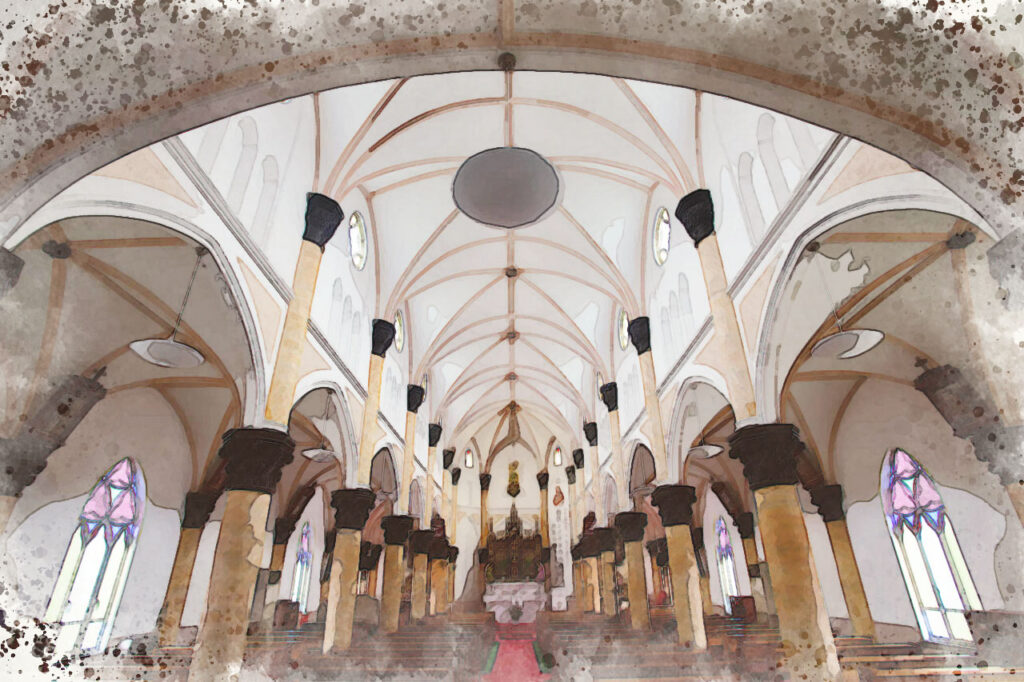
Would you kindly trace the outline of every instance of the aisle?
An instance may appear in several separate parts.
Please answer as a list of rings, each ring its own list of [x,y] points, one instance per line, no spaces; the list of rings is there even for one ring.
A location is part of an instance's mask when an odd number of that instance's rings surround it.
[[[498,652],[490,672],[484,679],[505,682],[524,680],[546,680],[550,676],[541,672],[535,651],[536,631],[534,624],[510,625],[499,624],[497,631]]]

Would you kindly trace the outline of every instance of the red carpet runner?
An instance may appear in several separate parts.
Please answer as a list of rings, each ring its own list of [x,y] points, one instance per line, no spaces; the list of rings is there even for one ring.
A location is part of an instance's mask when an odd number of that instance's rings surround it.
[[[497,634],[499,649],[490,673],[484,679],[505,682],[525,680],[546,680],[550,676],[541,672],[535,652],[536,631],[533,624],[511,625],[498,624]]]

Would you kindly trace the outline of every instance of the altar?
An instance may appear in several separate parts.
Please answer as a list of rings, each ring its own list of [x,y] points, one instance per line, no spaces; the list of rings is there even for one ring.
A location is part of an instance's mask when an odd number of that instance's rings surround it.
[[[486,610],[494,613],[496,622],[504,624],[529,623],[535,622],[538,612],[544,609],[547,598],[543,583],[531,582],[495,582],[487,585],[483,598]]]

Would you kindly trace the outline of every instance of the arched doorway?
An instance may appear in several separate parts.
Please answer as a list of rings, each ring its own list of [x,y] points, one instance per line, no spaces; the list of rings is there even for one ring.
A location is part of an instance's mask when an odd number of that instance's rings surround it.
[[[651,451],[645,444],[638,444],[634,450],[630,473],[629,486],[630,497],[633,502],[633,510],[641,510],[643,497],[649,495],[653,489],[652,484],[656,477],[655,461]]]

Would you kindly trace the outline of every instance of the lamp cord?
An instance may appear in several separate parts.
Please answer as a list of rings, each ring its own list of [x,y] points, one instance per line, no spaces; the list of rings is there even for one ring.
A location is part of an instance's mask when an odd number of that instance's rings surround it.
[[[185,307],[189,298],[192,287],[196,278],[197,272],[199,268],[202,257],[205,253],[199,252],[197,258],[179,311],[170,340],[174,340],[180,325]]]
[[[841,322],[837,314],[837,310],[835,302],[828,287],[827,282],[822,267],[821,262],[816,260],[812,254],[812,261],[814,259],[827,297],[829,301],[835,322],[839,332],[843,331]]]

